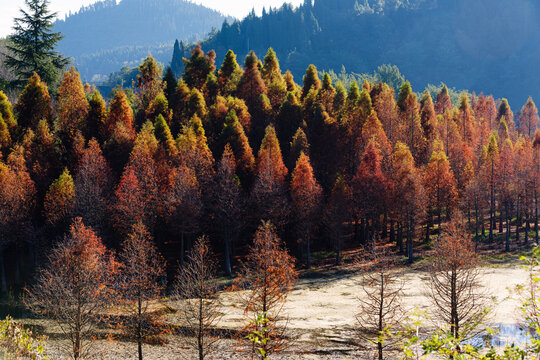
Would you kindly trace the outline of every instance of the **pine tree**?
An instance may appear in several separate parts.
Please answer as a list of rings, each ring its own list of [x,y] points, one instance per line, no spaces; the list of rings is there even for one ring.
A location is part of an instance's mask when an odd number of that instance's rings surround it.
[[[243,73],[237,61],[236,54],[230,49],[225,56],[221,67],[218,73],[218,83],[219,91],[221,95],[225,96],[233,94],[236,90],[241,78]]]
[[[184,68],[183,58],[185,51],[185,47],[183,42],[180,42],[176,39],[173,50],[173,54],[171,62],[171,69],[175,77],[176,78],[180,77],[183,72]]]
[[[56,44],[63,38],[62,34],[53,32],[54,23],[53,22],[56,17],[56,13],[50,13],[48,8],[49,4],[49,0],[24,0],[28,10],[20,10],[21,14],[21,18],[16,18],[14,28],[15,34],[11,36],[11,44],[6,47],[12,55],[6,54],[6,65],[12,69],[18,78],[14,83],[15,86],[20,87],[24,86],[25,82],[35,73],[39,75],[41,79],[51,87],[54,87],[62,71],[69,62],[68,58],[65,58],[59,53],[55,51]]]
[[[221,233],[225,250],[225,271],[230,277],[232,273],[232,268],[231,263],[233,244],[239,234],[243,221],[243,208],[242,188],[239,178],[235,175],[236,161],[233,152],[229,144],[226,144],[223,154],[218,166],[215,196],[216,201],[217,219]]]
[[[216,53],[212,50],[205,55],[199,43],[192,51],[190,59],[184,61],[185,68],[183,78],[188,87],[201,90],[207,78],[208,74],[212,73],[216,70],[215,63]]]
[[[118,91],[115,95],[110,104],[108,118],[106,123],[102,131],[103,131],[102,137],[108,139],[110,138],[119,124],[122,124],[125,129],[133,139],[135,138],[134,117],[132,108],[129,104],[127,97],[124,91]]]
[[[452,108],[451,100],[447,86],[444,83],[443,86],[437,95],[434,107],[437,115],[441,115]]]
[[[12,131],[17,125],[17,121],[14,116],[13,112],[13,108],[6,95],[4,92],[0,91],[0,116],[2,116],[3,120],[8,128]]]
[[[239,121],[235,111],[231,110],[226,118],[222,133],[221,132],[220,143],[229,144],[234,155],[236,163],[236,170],[243,186],[248,189],[252,182],[255,169],[255,160],[252,149],[246,136],[243,128]]]
[[[310,162],[309,158],[306,154],[302,153],[299,158],[292,174],[291,185],[290,184],[292,201],[296,216],[299,239],[299,243],[305,244],[305,255],[307,268],[311,268],[311,244],[314,228],[318,222],[321,208],[322,198],[322,189],[315,177]]]
[[[58,225],[61,227],[68,224],[71,220],[75,204],[75,187],[73,179],[68,170],[66,168],[57,180],[55,180],[51,185],[45,197],[43,208],[45,218],[50,225]]]
[[[90,95],[88,103],[89,105],[88,115],[86,123],[86,131],[84,135],[88,139],[96,138],[102,144],[106,139],[102,136],[105,132],[104,128],[107,122],[108,113],[107,112],[107,108],[105,102],[98,89]]]
[[[538,114],[538,110],[534,102],[531,97],[529,97],[526,104],[522,108],[519,121],[520,121],[520,127],[521,133],[529,137],[529,139],[533,139],[536,131],[538,127],[538,123],[540,120]]]
[[[165,74],[162,81],[165,85],[165,95],[168,102],[168,103],[172,103],[173,102],[177,84],[176,78],[170,66],[169,65],[166,69]]]
[[[308,94],[312,89],[316,91],[320,88],[321,85],[317,70],[315,66],[311,64],[312,65],[309,65],[304,76],[303,81],[303,85],[301,99],[303,100]]]
[[[244,68],[244,72],[238,85],[237,94],[239,97],[245,101],[251,113],[254,111],[259,101],[260,96],[267,93],[266,87],[261,75],[258,65],[259,60],[253,51],[245,58]]]
[[[87,118],[89,106],[79,74],[73,66],[65,74],[59,86],[58,93],[57,109],[58,119],[55,125],[60,136],[69,150],[72,145],[74,139],[77,131],[84,131]]]
[[[30,128],[35,129],[42,119],[47,121],[50,127],[52,124],[52,114],[51,99],[46,84],[42,82],[38,74],[34,73],[30,78],[26,86],[18,98],[15,107],[18,118],[19,126],[22,128]]]
[[[82,218],[84,222],[99,232],[104,230],[108,211],[109,201],[111,195],[112,186],[111,171],[102,153],[98,143],[95,139],[89,140],[88,147],[84,150],[74,181],[75,193],[74,216]]]
[[[441,219],[444,208],[448,219],[457,199],[456,182],[448,160],[444,151],[441,140],[437,140],[430,160],[424,174],[424,185],[428,199],[428,217],[433,210],[437,216],[437,223],[440,230],[442,222]],[[429,232],[430,218],[428,219],[427,236],[427,240],[429,240]]]

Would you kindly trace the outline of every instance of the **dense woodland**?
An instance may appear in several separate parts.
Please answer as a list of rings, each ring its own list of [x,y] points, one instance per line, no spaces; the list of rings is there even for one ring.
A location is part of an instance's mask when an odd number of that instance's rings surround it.
[[[152,56],[142,62],[136,87],[129,99],[123,89],[117,89],[109,103],[91,86],[83,85],[74,67],[65,73],[54,99],[38,75],[33,75],[13,105],[2,95],[2,221],[2,265],[17,271],[2,271],[2,286],[21,283],[20,270],[63,235],[74,218],[81,217],[84,224],[92,227],[114,250],[137,222],[143,222],[170,264],[181,263],[196,237],[204,233],[221,256],[224,272],[232,275],[236,259],[262,220],[271,221],[302,264],[309,267],[312,250],[335,251],[336,263],[340,263],[343,243],[366,247],[378,236],[396,245],[396,250],[413,262],[415,245],[429,240],[454,213],[462,211],[477,241],[500,241],[502,237],[506,251],[538,239],[538,172],[540,135],[535,135],[538,121],[537,107],[530,98],[516,117],[506,101],[483,95],[462,96],[458,107],[453,107],[445,86],[434,100],[427,91],[419,98],[406,81],[397,94],[385,83],[365,83],[360,90],[354,81],[348,90],[338,83],[334,86],[327,74],[321,80],[314,65],[308,68],[300,87],[289,72],[283,74],[274,51],[270,49],[261,63],[254,52],[247,56],[242,69],[231,50],[217,72],[213,52],[206,54],[197,46],[185,64],[186,71],[178,82],[169,70],[164,77]]]

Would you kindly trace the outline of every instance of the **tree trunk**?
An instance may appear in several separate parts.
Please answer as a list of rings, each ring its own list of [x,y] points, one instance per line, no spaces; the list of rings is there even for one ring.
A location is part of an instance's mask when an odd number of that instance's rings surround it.
[[[310,242],[310,233],[309,235],[310,230],[308,229],[306,234],[307,256],[307,267],[308,269],[311,268],[311,259]]]
[[[199,319],[198,338],[197,336],[198,344],[199,360],[204,360],[204,333],[203,324],[204,320],[203,303],[203,299],[199,297]]]
[[[1,288],[0,294],[4,294],[7,293],[7,285],[5,269],[4,254],[4,249],[1,244],[0,247],[0,276]]]
[[[228,276],[232,276],[231,261],[231,242],[230,237],[227,233],[225,241],[225,269]]]
[[[184,231],[181,231],[181,235],[180,252],[180,266],[182,270],[184,267],[184,262],[185,244],[185,236]]]
[[[143,360],[142,345],[142,323],[141,325],[142,317],[142,301],[141,296],[139,293],[138,300],[138,325],[137,330],[138,350],[138,356],[139,360]]]
[[[505,251],[510,251],[510,221],[509,216],[510,216],[508,207],[510,206],[506,205],[505,206],[506,224],[506,240]]]

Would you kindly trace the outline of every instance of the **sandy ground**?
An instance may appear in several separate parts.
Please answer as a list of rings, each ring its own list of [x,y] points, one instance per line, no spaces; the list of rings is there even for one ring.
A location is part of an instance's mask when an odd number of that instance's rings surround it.
[[[357,352],[350,342],[354,337],[355,315],[359,309],[357,297],[361,295],[360,282],[362,278],[362,273],[350,273],[346,274],[300,280],[290,295],[285,309],[288,315],[290,332],[296,339],[288,352],[277,358],[290,359],[365,359],[367,355]],[[488,294],[493,297],[493,313],[489,322],[495,326],[501,324],[513,325],[520,322],[520,314],[518,308],[520,301],[514,289],[519,284],[525,284],[528,274],[516,264],[483,268],[482,280]],[[426,287],[427,271],[402,269],[401,273],[405,283],[403,304],[412,312],[416,309],[427,312],[431,304],[426,296]],[[169,336],[167,344],[158,346],[144,345],[145,359],[195,359],[194,355],[183,349],[177,337]],[[224,310],[225,314],[220,324],[221,328],[240,329],[246,320],[239,305],[238,293],[223,293],[221,297],[225,306]],[[136,345],[128,342],[110,342],[100,341],[97,348],[101,351],[96,358],[109,359],[136,359]],[[217,359],[225,359],[247,358],[232,354],[233,341],[226,341],[223,349]],[[49,341],[49,347],[54,358],[62,358],[54,351],[55,341]]]

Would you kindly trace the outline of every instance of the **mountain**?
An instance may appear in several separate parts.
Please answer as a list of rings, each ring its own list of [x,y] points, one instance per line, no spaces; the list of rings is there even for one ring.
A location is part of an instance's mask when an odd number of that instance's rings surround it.
[[[63,20],[56,21],[55,30],[63,33],[65,37],[59,44],[59,50],[74,59],[74,63],[79,69],[83,78],[91,79],[97,74],[103,75],[118,70],[124,65],[138,64],[149,53],[164,52],[164,48],[170,51],[176,38],[188,41],[202,40],[213,28],[219,28],[227,18],[219,12],[185,0],[123,0],[119,2],[115,0],[105,0],[82,8],[77,12],[68,16]]]
[[[540,3],[528,0],[314,0],[307,0],[296,9],[290,5],[266,11],[259,17],[253,13],[241,21],[227,22],[202,45],[204,50],[215,49],[220,62],[228,49],[234,50],[242,60],[249,50],[254,50],[262,58],[270,46],[277,52],[283,69],[290,69],[299,82],[307,66],[312,62],[321,70],[340,70],[344,65],[348,72],[371,73],[381,64],[395,64],[419,92],[429,84],[438,84],[442,81],[453,87],[478,92],[493,93],[497,98],[511,93],[510,101],[515,110],[522,107],[529,95],[540,100],[540,68],[537,64],[540,57],[540,49],[536,44],[540,43]]]

